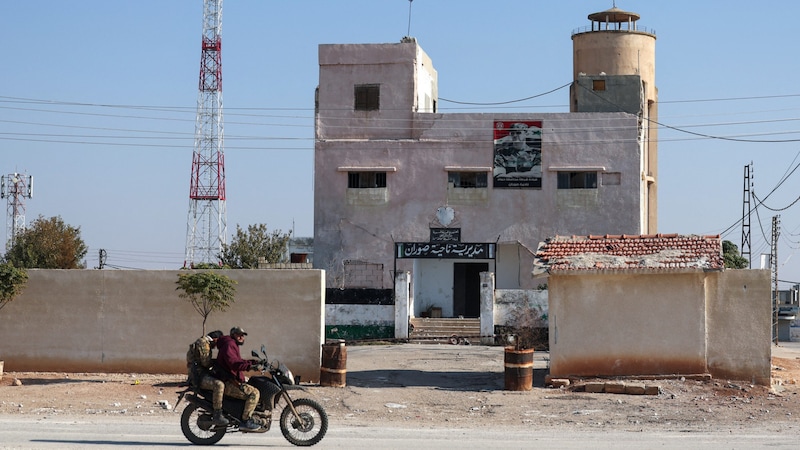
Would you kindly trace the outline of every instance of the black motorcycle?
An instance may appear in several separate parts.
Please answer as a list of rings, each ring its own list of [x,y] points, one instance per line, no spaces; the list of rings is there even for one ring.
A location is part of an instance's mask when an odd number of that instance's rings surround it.
[[[263,375],[253,376],[246,382],[260,391],[260,399],[253,415],[267,424],[256,430],[240,429],[244,400],[224,396],[223,411],[230,424],[223,426],[213,425],[212,391],[193,386],[179,392],[176,407],[185,398],[188,403],[181,414],[181,428],[184,435],[192,444],[203,445],[211,445],[220,441],[226,432],[261,433],[269,430],[274,412],[279,410],[278,406],[282,399],[284,404],[279,416],[280,429],[284,437],[292,444],[298,446],[311,446],[322,440],[328,428],[328,415],[318,402],[307,398],[291,399],[287,387],[299,384],[289,369],[279,361],[268,362],[266,348],[262,344],[261,351],[263,358],[254,351],[250,354],[259,361],[256,365]],[[271,377],[263,376],[268,371]]]

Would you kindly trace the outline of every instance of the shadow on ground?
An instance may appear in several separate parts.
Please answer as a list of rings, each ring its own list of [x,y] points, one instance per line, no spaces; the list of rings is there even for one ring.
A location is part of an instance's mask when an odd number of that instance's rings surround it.
[[[452,371],[430,371],[399,369],[388,369],[384,370],[349,371],[346,376],[346,385],[354,387],[374,388],[387,387],[427,387],[457,391],[502,390],[505,384],[505,374],[501,372],[474,372]],[[544,382],[548,369],[533,369],[533,387],[544,387]]]

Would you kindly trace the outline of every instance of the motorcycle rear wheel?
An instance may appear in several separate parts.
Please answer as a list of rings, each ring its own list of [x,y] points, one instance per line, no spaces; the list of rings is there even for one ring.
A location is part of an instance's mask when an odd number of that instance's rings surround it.
[[[212,424],[212,414],[203,409],[198,405],[189,403],[183,411],[181,417],[181,429],[185,437],[194,444],[199,445],[213,445],[222,439],[226,432],[226,427],[217,427]]]
[[[299,422],[288,405],[283,410],[280,417],[280,428],[283,435],[291,444],[298,446],[309,446],[314,445],[321,441],[326,433],[328,426],[328,418],[327,414],[321,405],[315,401],[310,399],[302,398],[291,401],[300,416],[303,420],[303,424]]]

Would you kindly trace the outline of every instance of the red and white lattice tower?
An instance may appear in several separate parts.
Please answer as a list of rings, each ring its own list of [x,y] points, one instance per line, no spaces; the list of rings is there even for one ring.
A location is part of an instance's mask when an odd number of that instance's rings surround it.
[[[184,267],[190,267],[199,263],[219,264],[222,245],[226,243],[227,231],[223,134],[222,93],[222,69],[221,46],[222,0],[204,0],[202,47],[194,149],[190,185],[190,205],[187,224],[187,237]]]
[[[7,224],[6,251],[13,246],[16,235],[25,230],[26,226],[25,211],[25,198],[32,199],[32,179],[31,175],[21,174],[15,173],[0,177],[0,198],[7,198]]]

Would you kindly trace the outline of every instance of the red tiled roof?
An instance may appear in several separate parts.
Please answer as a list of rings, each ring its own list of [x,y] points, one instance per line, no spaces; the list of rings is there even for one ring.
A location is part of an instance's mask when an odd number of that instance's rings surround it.
[[[546,271],[629,270],[636,269],[648,271],[659,271],[677,269],[723,270],[724,265],[720,235],[710,236],[667,234],[652,235],[556,236],[540,244],[535,257],[536,272]]]

